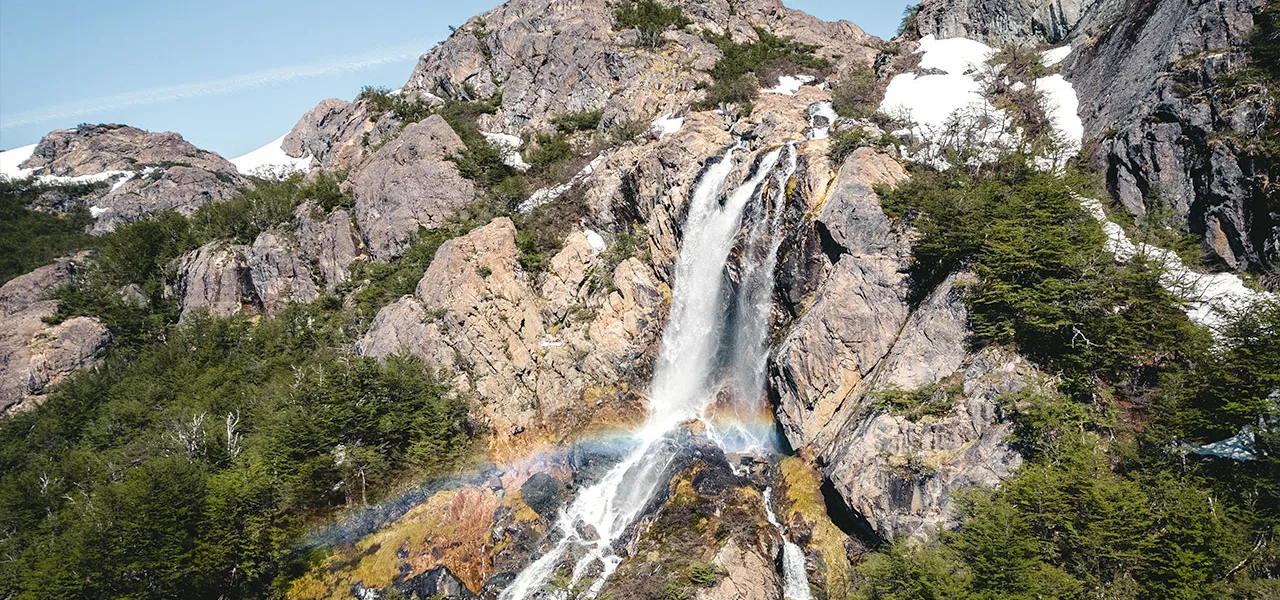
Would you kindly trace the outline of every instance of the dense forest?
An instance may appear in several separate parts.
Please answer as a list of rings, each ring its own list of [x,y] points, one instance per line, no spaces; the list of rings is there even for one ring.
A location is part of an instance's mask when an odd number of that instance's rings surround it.
[[[1010,344],[1058,377],[1057,393],[1045,396],[1028,390],[1003,399],[1015,426],[1014,444],[1028,460],[1013,478],[995,490],[973,489],[961,501],[960,527],[928,547],[892,539],[857,570],[865,586],[859,597],[881,599],[980,598],[1269,598],[1280,592],[1276,538],[1280,530],[1280,438],[1275,415],[1280,376],[1280,303],[1270,299],[1226,315],[1212,332],[1187,320],[1186,302],[1160,284],[1161,267],[1141,256],[1121,264],[1105,248],[1101,226],[1081,208],[1076,193],[1089,189],[1090,177],[1082,173],[1058,175],[1033,169],[1026,157],[1011,156],[977,170],[919,171],[899,189],[880,188],[886,211],[917,228],[913,282],[925,289],[956,268],[971,269],[979,278],[966,292],[972,330],[970,344]],[[1244,461],[1193,454],[1188,445],[1214,442],[1236,435],[1243,427],[1253,435],[1254,458]]]

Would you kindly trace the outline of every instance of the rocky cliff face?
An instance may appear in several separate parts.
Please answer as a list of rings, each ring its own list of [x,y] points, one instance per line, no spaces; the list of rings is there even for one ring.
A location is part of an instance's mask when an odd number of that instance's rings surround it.
[[[6,282],[0,289],[0,372],[0,417],[31,409],[38,405],[46,388],[57,383],[68,374],[96,363],[112,336],[96,318],[75,317],[54,325],[47,324],[42,320],[56,313],[57,302],[45,298],[50,291],[71,279],[85,256],[77,255],[63,259]]]
[[[1007,44],[1070,44],[1074,49],[1063,64],[1063,73],[1078,91],[1086,141],[1097,142],[1092,160],[1106,175],[1108,188],[1114,200],[1140,222],[1150,210],[1172,213],[1190,232],[1200,237],[1210,266],[1236,271],[1274,272],[1280,262],[1280,209],[1274,187],[1273,159],[1249,151],[1247,140],[1279,117],[1273,96],[1230,85],[1230,77],[1245,66],[1256,13],[1264,6],[1261,0],[1230,2],[1103,0],[1072,2],[1029,2],[1021,0],[926,0],[915,21],[918,35],[959,36]]]
[[[292,228],[280,228],[259,234],[251,245],[233,244],[216,240],[184,255],[178,265],[178,292],[184,319],[197,310],[217,316],[228,316],[261,312],[271,316],[278,315],[290,302],[304,303],[314,301],[324,291],[332,291],[346,280],[351,266],[355,261],[367,258],[363,241],[347,210],[337,209],[326,215],[315,203],[303,202],[296,211]]]
[[[819,54],[835,61],[839,67],[871,61],[873,38],[848,21],[828,23],[782,5],[778,0],[676,2],[694,22],[687,31],[667,32],[671,44],[657,53],[633,47],[635,31],[614,32],[612,5],[602,0],[520,0],[508,3],[468,22],[434,51],[421,58],[405,89],[449,97],[486,97],[502,89],[501,110],[483,126],[516,134],[522,127],[543,127],[553,115],[588,110],[603,110],[605,126],[624,119],[647,119],[679,112],[701,96],[698,85],[709,81],[704,71],[713,65],[720,52],[697,35],[698,30],[730,31],[747,39],[754,38],[753,26],[823,47]]]
[[[530,447],[549,434],[554,438],[569,433],[585,419],[634,418],[630,385],[641,385],[638,362],[655,341],[664,298],[650,271],[633,258],[619,264],[612,273],[615,290],[592,293],[587,287],[591,270],[600,267],[598,255],[581,232],[570,235],[539,289],[519,265],[512,222],[504,218],[442,245],[417,287],[417,292],[382,310],[355,350],[363,355],[383,356],[406,350],[454,372],[457,390],[474,393],[495,435],[494,445]]]
[[[1015,43],[1061,43],[1067,39],[1096,0],[939,0],[921,2],[914,24],[921,35],[933,34],[941,39],[963,37],[980,41],[995,39]]]

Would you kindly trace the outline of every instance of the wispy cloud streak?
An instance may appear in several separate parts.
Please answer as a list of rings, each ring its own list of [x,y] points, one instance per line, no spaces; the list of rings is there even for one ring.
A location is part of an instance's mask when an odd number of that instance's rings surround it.
[[[236,92],[303,79],[357,71],[416,58],[432,45],[430,41],[412,44],[306,64],[260,70],[249,73],[209,81],[158,87],[7,114],[0,114],[0,130],[15,127],[133,107]]]

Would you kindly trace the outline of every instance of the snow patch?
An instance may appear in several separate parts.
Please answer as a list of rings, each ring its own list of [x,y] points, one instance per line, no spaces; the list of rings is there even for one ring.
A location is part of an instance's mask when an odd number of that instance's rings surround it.
[[[587,229],[583,231],[583,232],[586,239],[592,250],[593,256],[597,256],[605,250],[607,246],[602,236],[593,230]]]
[[[526,200],[517,207],[518,212],[527,212],[542,205],[554,200],[577,184],[589,177],[603,163],[605,156],[603,151],[586,166],[571,178],[569,182],[548,188],[542,188],[536,191]]]
[[[785,75],[778,77],[779,81],[777,85],[771,88],[760,90],[764,93],[770,93],[791,96],[796,94],[802,86],[813,82],[816,78],[806,75],[801,75],[795,76]]]
[[[1041,53],[1041,62],[1044,67],[1051,67],[1057,65],[1062,62],[1065,58],[1071,54],[1073,46],[1068,45],[1047,50]]]
[[[1174,252],[1147,244],[1131,242],[1120,225],[1108,220],[1100,202],[1096,199],[1080,198],[1081,205],[1096,219],[1101,223],[1108,239],[1107,248],[1115,254],[1117,260],[1125,261],[1140,255],[1162,266],[1165,270],[1161,280],[1165,288],[1189,300],[1190,305],[1187,314],[1192,321],[1212,328],[1222,322],[1220,310],[1234,311],[1246,307],[1271,295],[1247,288],[1239,277],[1231,273],[1200,274],[1186,267]]]
[[[20,164],[30,158],[34,152],[37,144],[31,144],[29,145],[16,148],[11,150],[0,152],[0,177],[4,177],[12,179],[23,179],[29,176],[35,169],[24,169],[19,167]]]
[[[240,173],[259,177],[278,178],[284,178],[296,172],[305,173],[311,169],[312,158],[309,153],[303,157],[297,158],[289,156],[282,147],[287,133],[261,147],[250,152],[230,160]]]
[[[684,118],[668,115],[655,120],[652,124],[650,129],[660,137],[675,133],[683,126]]]
[[[527,171],[531,166],[523,159],[520,149],[523,145],[523,141],[520,137],[509,134],[481,131],[482,135],[490,142],[501,148],[503,153],[502,158],[504,164],[521,172]]]
[[[949,75],[964,75],[978,72],[995,53],[994,49],[980,42],[963,38],[938,39],[931,34],[921,39],[916,53],[924,53],[919,65],[920,70],[940,70]]]
[[[1078,114],[1079,103],[1077,95],[1072,84],[1059,74],[1035,80],[1035,87],[1043,96],[1042,106],[1055,129],[1066,137],[1069,154],[1073,154],[1081,146],[1084,131],[1082,122]]]

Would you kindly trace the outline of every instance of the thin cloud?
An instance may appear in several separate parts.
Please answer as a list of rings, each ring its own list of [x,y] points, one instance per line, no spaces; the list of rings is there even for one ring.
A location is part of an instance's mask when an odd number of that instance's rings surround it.
[[[292,66],[268,69],[209,81],[165,86],[66,103],[42,108],[0,115],[0,129],[4,129],[133,107],[236,92],[303,79],[357,71],[416,58],[431,46],[428,41],[380,50],[369,53]]]

